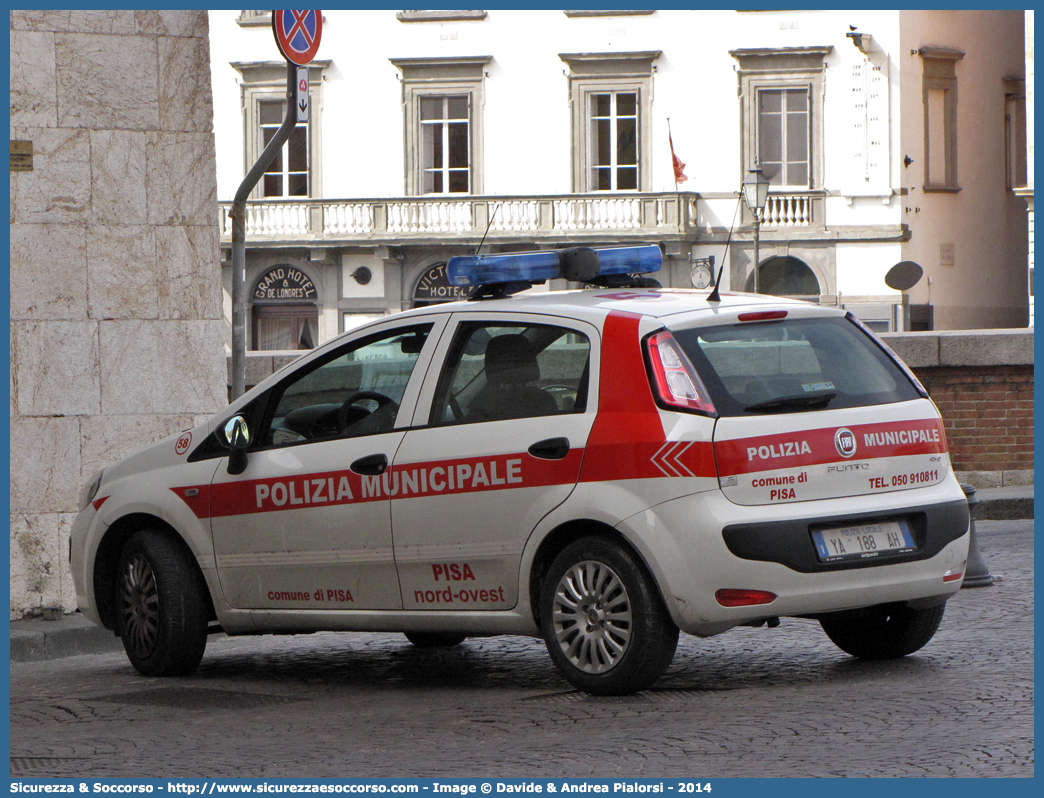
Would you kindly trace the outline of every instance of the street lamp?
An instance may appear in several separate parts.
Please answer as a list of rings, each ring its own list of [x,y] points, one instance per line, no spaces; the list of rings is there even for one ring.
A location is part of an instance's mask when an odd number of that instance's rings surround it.
[[[754,217],[754,293],[760,293],[759,266],[759,239],[762,214],[767,201],[769,182],[760,168],[753,168],[749,170],[749,178],[742,183],[744,201]]]

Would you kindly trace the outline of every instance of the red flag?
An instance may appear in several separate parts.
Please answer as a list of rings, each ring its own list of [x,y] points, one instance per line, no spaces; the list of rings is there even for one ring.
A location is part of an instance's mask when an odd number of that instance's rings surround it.
[[[672,135],[669,132],[669,139],[672,157],[674,176],[674,181],[677,183],[685,182],[688,178],[684,173],[685,163],[680,160],[674,152]]]

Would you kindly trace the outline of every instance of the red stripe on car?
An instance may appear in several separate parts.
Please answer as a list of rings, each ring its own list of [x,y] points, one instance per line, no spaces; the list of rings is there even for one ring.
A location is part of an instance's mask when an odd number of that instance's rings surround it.
[[[660,414],[650,386],[639,338],[640,315],[612,310],[606,318],[602,333],[602,355],[599,385],[598,412],[590,433],[580,477],[581,483],[672,476],[716,476],[713,452],[710,442],[693,441],[691,446],[665,447],[666,441]]]
[[[785,468],[845,461],[853,459],[862,460],[924,454],[941,454],[948,450],[942,422],[936,418],[906,421],[848,426],[855,438],[856,446],[854,453],[847,456],[842,456],[834,442],[838,427],[798,431],[714,442],[721,477]]]

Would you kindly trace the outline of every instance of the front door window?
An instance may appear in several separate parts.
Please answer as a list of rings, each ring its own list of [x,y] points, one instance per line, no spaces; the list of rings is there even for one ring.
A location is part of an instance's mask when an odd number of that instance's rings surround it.
[[[427,324],[367,338],[342,350],[278,389],[269,401],[269,421],[259,438],[264,444],[281,445],[335,437],[354,436],[387,431],[393,428],[399,406],[431,325]]]

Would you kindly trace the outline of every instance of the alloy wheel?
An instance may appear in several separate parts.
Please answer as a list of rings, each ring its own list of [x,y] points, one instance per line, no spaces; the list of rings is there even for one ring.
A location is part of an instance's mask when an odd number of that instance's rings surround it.
[[[127,646],[132,649],[137,657],[145,658],[151,655],[158,640],[160,615],[159,608],[159,592],[155,574],[149,560],[140,553],[135,553],[126,561],[120,584],[120,606],[122,635]]]
[[[600,562],[588,560],[575,564],[564,573],[555,591],[552,619],[556,640],[570,663],[580,671],[591,674],[603,673],[613,668],[624,655],[630,642],[633,623],[631,603],[622,580],[610,567]]]

